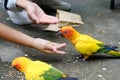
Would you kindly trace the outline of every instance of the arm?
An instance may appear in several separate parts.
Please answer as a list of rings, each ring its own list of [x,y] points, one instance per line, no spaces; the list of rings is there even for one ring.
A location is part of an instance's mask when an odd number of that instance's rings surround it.
[[[65,52],[63,51],[58,50],[66,46],[66,44],[65,43],[61,44],[56,43],[46,40],[39,38],[33,38],[27,35],[13,29],[1,23],[0,24],[0,38],[14,43],[25,46],[29,47],[34,48],[41,51],[45,53],[50,53],[61,54],[65,54]]]

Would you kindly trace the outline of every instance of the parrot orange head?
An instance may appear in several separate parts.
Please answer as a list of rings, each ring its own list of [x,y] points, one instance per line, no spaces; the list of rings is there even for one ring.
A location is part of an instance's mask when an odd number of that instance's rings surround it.
[[[60,29],[60,34],[67,39],[71,40],[73,38],[76,31],[75,29],[70,26],[65,26],[61,28]]]
[[[18,70],[22,72],[24,72],[26,68],[26,67],[31,61],[31,60],[25,57],[19,57],[17,58],[12,61],[12,66],[16,68]]]

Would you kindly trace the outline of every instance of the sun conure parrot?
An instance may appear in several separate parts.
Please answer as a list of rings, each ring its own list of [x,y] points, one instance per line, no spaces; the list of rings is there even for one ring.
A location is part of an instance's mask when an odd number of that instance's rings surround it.
[[[90,56],[96,53],[105,53],[115,56],[120,56],[120,52],[119,52],[115,49],[119,48],[117,46],[107,45],[106,45],[102,42],[98,40],[96,40],[96,39],[91,37],[91,36],[84,34],[79,33],[78,31],[71,26],[65,26],[61,28],[60,29],[59,31],[62,36],[67,39],[75,46],[76,50],[80,52],[80,53],[83,57],[83,60],[87,60]]]
[[[24,73],[25,75],[26,80],[79,80],[77,78],[69,77],[61,71],[50,65],[46,63],[41,61],[36,61],[38,60],[34,61],[26,57],[19,57],[17,58],[12,61],[12,66],[14,67],[18,70]]]

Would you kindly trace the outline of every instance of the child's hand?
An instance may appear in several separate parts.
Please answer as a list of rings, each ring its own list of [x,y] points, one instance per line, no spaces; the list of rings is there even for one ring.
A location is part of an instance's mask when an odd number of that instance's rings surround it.
[[[65,43],[60,44],[58,43],[50,42],[50,41],[38,38],[37,37],[34,41],[34,48],[35,48],[45,53],[54,54],[65,54],[65,52],[58,49],[64,48],[66,45]]]

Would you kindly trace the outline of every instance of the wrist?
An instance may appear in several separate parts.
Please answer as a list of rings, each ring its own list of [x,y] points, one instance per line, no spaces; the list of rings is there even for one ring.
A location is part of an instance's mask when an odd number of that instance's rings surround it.
[[[34,38],[32,47],[41,51],[43,51],[45,48],[46,50],[46,48],[51,42],[47,40],[39,38]]]
[[[25,9],[25,8],[29,1],[27,0],[17,0],[16,2],[16,6],[20,7],[21,8]]]
[[[41,43],[40,45],[41,39],[42,38],[34,38],[32,44],[31,43],[32,48],[37,49],[38,49],[38,50],[42,48]]]

